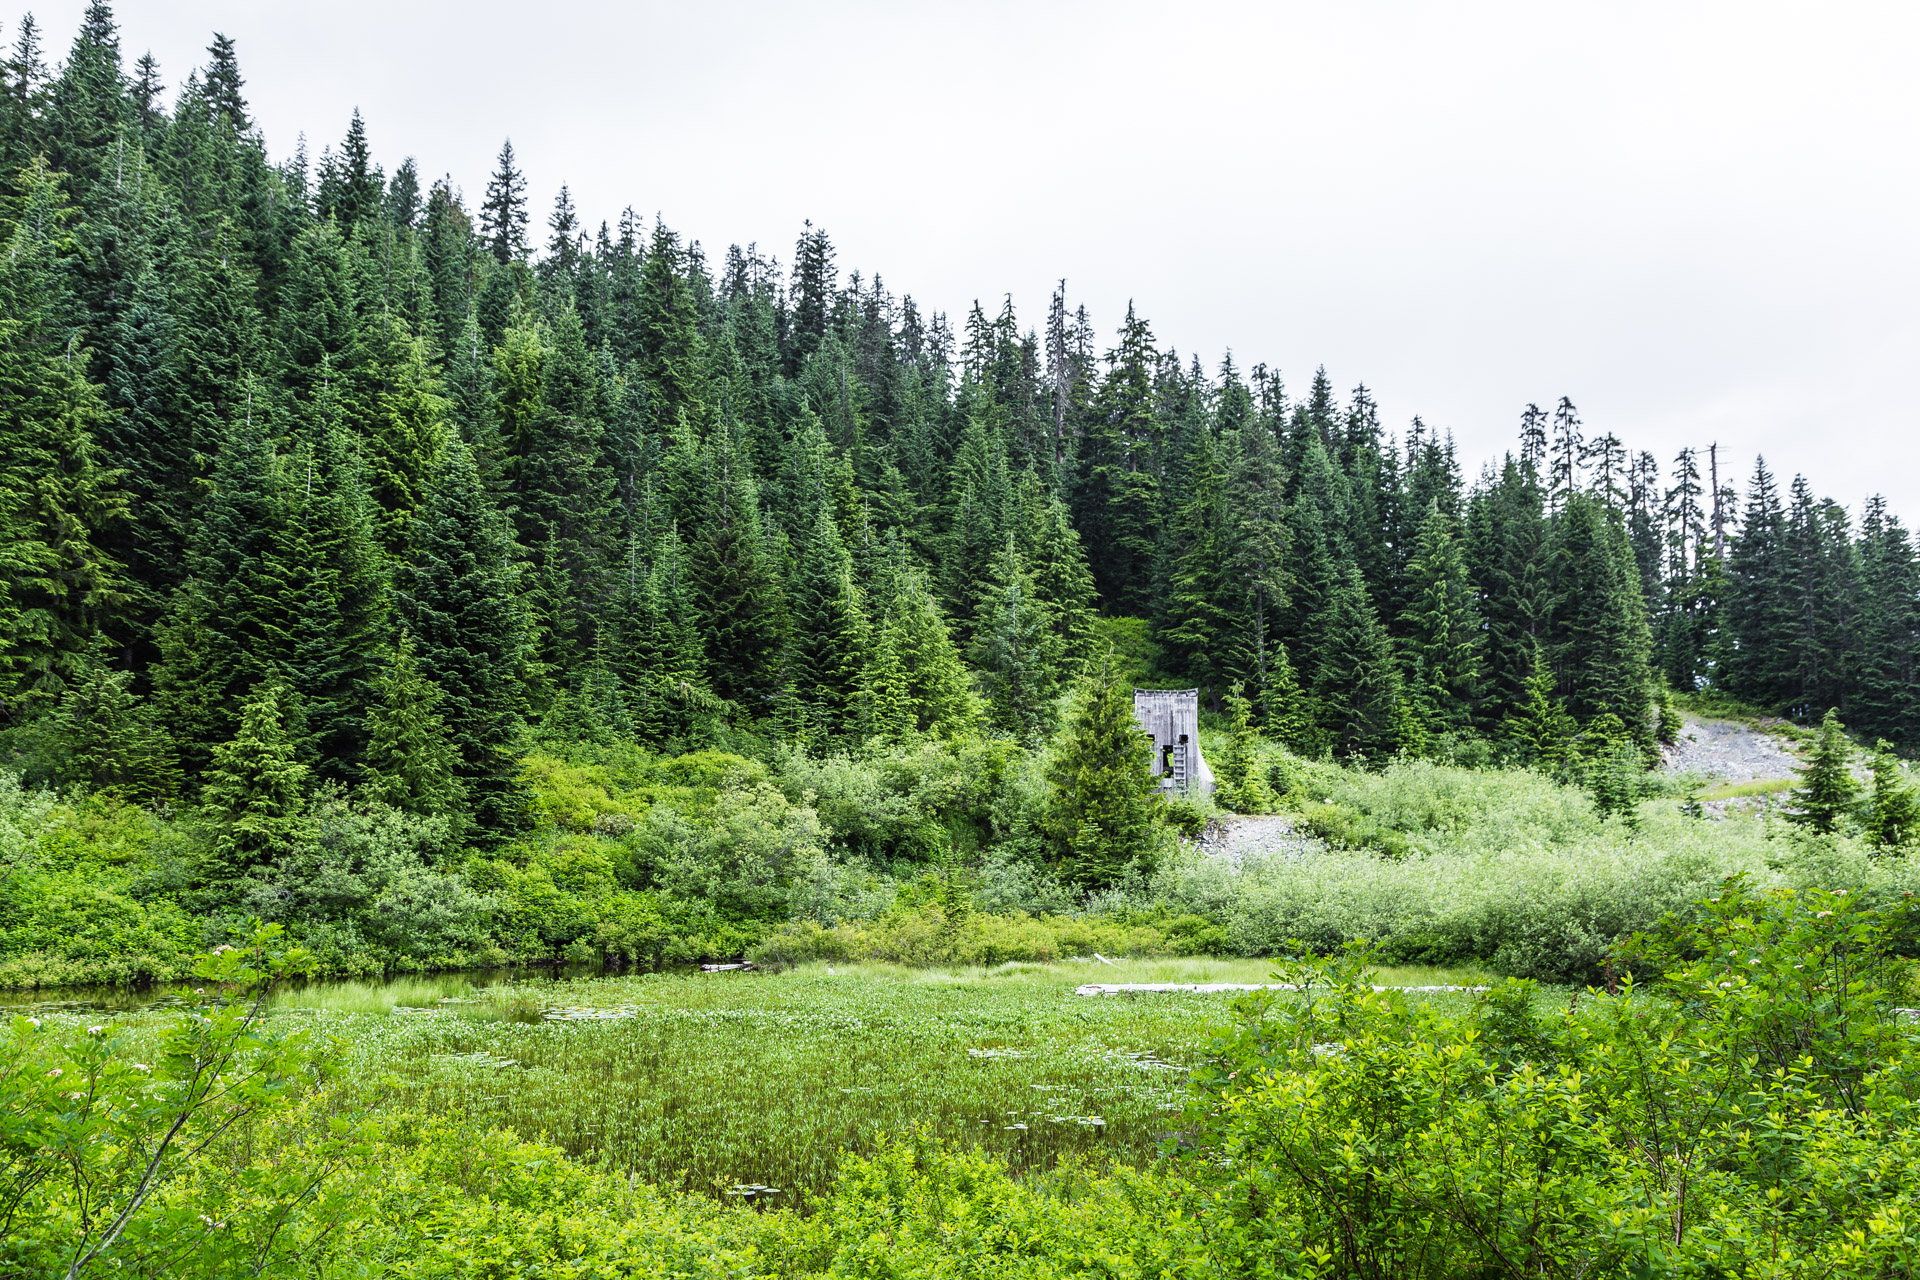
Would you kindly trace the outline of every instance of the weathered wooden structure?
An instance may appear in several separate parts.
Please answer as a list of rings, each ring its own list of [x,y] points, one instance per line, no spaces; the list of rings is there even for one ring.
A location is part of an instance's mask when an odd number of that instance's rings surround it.
[[[1198,719],[1198,690],[1135,689],[1134,712],[1139,727],[1152,738],[1152,771],[1161,789],[1211,791],[1214,786],[1213,776],[1201,752]]]

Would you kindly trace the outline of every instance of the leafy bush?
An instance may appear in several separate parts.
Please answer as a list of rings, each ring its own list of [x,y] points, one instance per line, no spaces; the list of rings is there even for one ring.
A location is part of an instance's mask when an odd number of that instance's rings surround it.
[[[1838,893],[1753,892],[1737,881],[1698,911],[1670,921],[1623,955],[1650,979],[1551,1017],[1538,1016],[1523,987],[1492,995],[1479,1017],[1451,1018],[1370,988],[1357,955],[1293,968],[1307,999],[1246,1001],[1244,1025],[1219,1043],[1190,1114],[1193,1156],[1181,1164],[1278,1257],[1310,1256],[1324,1273],[1438,1278],[1480,1275],[1911,1275],[1910,1211],[1920,1209],[1909,1165],[1920,1147],[1912,1100],[1912,1042],[1893,1021],[1889,939],[1901,922]]]

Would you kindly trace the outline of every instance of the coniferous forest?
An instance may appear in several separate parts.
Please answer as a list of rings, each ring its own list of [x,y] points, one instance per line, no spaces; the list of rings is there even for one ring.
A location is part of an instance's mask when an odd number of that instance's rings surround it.
[[[417,812],[457,812],[474,841],[514,832],[516,751],[529,730],[628,737],[661,748],[747,738],[831,750],[978,731],[1029,743],[1056,727],[1055,703],[1121,620],[1144,624],[1167,676],[1197,684],[1214,711],[1235,684],[1299,754],[1382,758],[1476,738],[1525,752],[1536,690],[1565,710],[1568,730],[1653,742],[1656,690],[1709,688],[1798,717],[1837,708],[1857,730],[1910,746],[1920,731],[1912,689],[1920,595],[1908,530],[1876,499],[1861,520],[1756,462],[1742,492],[1705,448],[1663,462],[1583,423],[1571,399],[1523,408],[1514,449],[1471,474],[1443,432],[1382,424],[1367,388],[1165,349],[1132,309],[1110,333],[1060,290],[1039,324],[977,303],[957,322],[838,262],[826,230],[804,228],[787,264],[750,246],[720,253],[631,211],[590,226],[563,189],[538,219],[509,141],[483,194],[472,202],[407,157],[385,174],[357,112],[338,143],[274,161],[255,128],[230,40],[170,89],[150,57],[126,63],[108,7],[97,4],[56,69],[29,21],[6,67],[6,713],[18,757],[60,782],[116,787],[129,797],[202,799],[222,759],[282,750],[288,766]]]

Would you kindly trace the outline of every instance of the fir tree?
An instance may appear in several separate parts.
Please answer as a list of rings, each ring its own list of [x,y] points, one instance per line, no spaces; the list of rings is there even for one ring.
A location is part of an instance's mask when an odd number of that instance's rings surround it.
[[[744,460],[726,440],[718,440],[707,450],[707,473],[716,491],[703,521],[693,557],[692,576],[701,609],[703,637],[715,694],[757,716],[769,712],[774,688],[774,664],[781,636],[781,602],[761,527],[756,486]]]
[[[1274,797],[1261,768],[1260,733],[1252,724],[1252,704],[1244,695],[1243,686],[1237,683],[1230,688],[1226,702],[1231,721],[1231,734],[1218,776],[1217,798],[1225,806],[1239,813],[1263,813],[1272,809]]]
[[[868,642],[867,622],[861,598],[853,580],[852,563],[829,511],[820,509],[788,588],[789,622],[784,668],[791,702],[790,729],[802,741],[824,744],[855,734],[864,717],[862,677]]]
[[[1806,757],[1806,763],[1797,770],[1799,782],[1791,794],[1788,815],[1791,821],[1823,834],[1835,833],[1851,813],[1860,787],[1851,772],[1851,748],[1836,711],[1828,709]]]
[[[1639,802],[1644,792],[1645,778],[1645,763],[1640,747],[1625,735],[1623,731],[1599,738],[1604,745],[1586,765],[1585,771],[1588,787],[1597,811],[1604,817],[1619,817],[1631,830],[1640,827]]]
[[[1118,346],[1108,353],[1109,370],[1078,455],[1079,465],[1075,496],[1076,522],[1088,547],[1096,585],[1107,607],[1138,616],[1147,613],[1150,570],[1160,526],[1160,494],[1156,470],[1164,430],[1155,410],[1152,373],[1156,358],[1151,331],[1130,304]]]
[[[411,636],[403,630],[377,683],[377,700],[369,713],[365,773],[367,795],[376,801],[419,815],[439,815],[459,811],[464,797],[457,771],[458,761],[438,710],[442,700],[439,689],[421,673]]]
[[[910,566],[897,538],[891,548],[884,576],[868,678],[873,734],[885,741],[903,743],[924,736],[951,739],[973,729],[979,717],[977,702],[944,620],[922,574]]]
[[[1388,634],[1376,615],[1358,566],[1349,565],[1329,604],[1321,628],[1321,654],[1315,675],[1314,690],[1327,743],[1338,755],[1357,754],[1373,758],[1392,753],[1403,733],[1403,690]]]
[[[1111,653],[1085,682],[1081,702],[1048,773],[1049,791],[1046,825],[1060,872],[1073,883],[1088,888],[1106,887],[1151,861],[1157,822],[1150,765],[1150,741],[1135,722],[1129,688],[1118,678]]]
[[[84,664],[95,631],[120,612],[126,602],[120,566],[106,549],[127,508],[114,473],[99,456],[94,440],[106,417],[99,390],[86,378],[87,356],[74,323],[74,303],[66,287],[63,260],[75,250],[65,226],[71,217],[54,176],[37,164],[20,174],[23,191],[0,270],[0,571],[9,607],[9,631],[0,638],[10,696],[24,687],[50,698]]]
[[[511,140],[504,141],[480,209],[480,236],[496,261],[503,266],[524,259],[527,251],[526,237],[529,218],[526,194],[526,179],[517,167]]]
[[[523,731],[522,679],[526,661],[527,625],[518,596],[519,576],[506,523],[485,497],[471,453],[459,441],[449,441],[431,474],[426,503],[411,529],[411,560],[395,571],[395,592],[401,618],[414,638],[421,674],[439,689],[444,699],[439,710],[456,756],[454,774],[466,791],[472,819],[483,837],[496,839],[519,828],[525,818],[515,754]]]
[[[993,567],[993,584],[981,602],[975,629],[974,660],[993,723],[1020,740],[1035,741],[1052,720],[1052,704],[1058,692],[1057,674],[1059,661],[1046,606],[1037,600],[1032,578],[1010,534]]]
[[[1904,850],[1920,836],[1920,798],[1888,743],[1881,739],[1871,757],[1871,787],[1867,805],[1866,824],[1868,837],[1879,849]]]
[[[59,774],[62,783],[80,785],[102,794],[137,803],[166,800],[177,791],[180,779],[172,745],[132,687],[135,672],[112,670],[97,652],[62,699],[54,728],[65,757]]]
[[[1577,731],[1575,723],[1555,694],[1555,678],[1543,651],[1535,650],[1522,701],[1507,717],[1503,727],[1503,737],[1511,753],[1523,764],[1549,770],[1555,770],[1566,761]]]
[[[287,689],[271,680],[255,689],[244,702],[239,729],[232,740],[214,747],[212,763],[202,791],[203,809],[211,834],[207,865],[212,880],[230,882],[256,869],[268,869],[291,854],[308,837],[307,792],[309,769],[297,759],[297,749],[287,726]]]
[[[1407,606],[1403,617],[1410,698],[1429,733],[1468,730],[1480,684],[1483,631],[1452,519],[1435,500],[1429,502],[1414,554],[1408,568]]]
[[[1186,464],[1185,497],[1169,532],[1175,562],[1160,635],[1171,659],[1215,701],[1239,665],[1247,592],[1234,571],[1233,522],[1227,499],[1226,482],[1211,435],[1204,426],[1199,429]]]

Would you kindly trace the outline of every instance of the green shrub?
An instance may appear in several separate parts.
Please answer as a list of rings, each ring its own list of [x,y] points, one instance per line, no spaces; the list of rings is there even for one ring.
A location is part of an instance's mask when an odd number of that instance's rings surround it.
[[[1713,900],[1672,919],[1622,954],[1649,983],[1591,996],[1576,1008],[1544,1016],[1523,986],[1495,989],[1477,1017],[1451,1017],[1368,986],[1363,952],[1293,970],[1314,997],[1245,1001],[1243,1025],[1218,1043],[1189,1114],[1194,1157],[1179,1162],[1239,1224],[1284,1258],[1305,1253],[1333,1273],[1445,1278],[1500,1274],[1882,1276],[1912,1274],[1908,1210],[1920,1210],[1920,1183],[1907,1172],[1920,1149],[1920,1128],[1911,1103],[1912,1040],[1892,1019],[1894,913],[1863,910],[1847,894],[1752,892],[1736,880]]]

